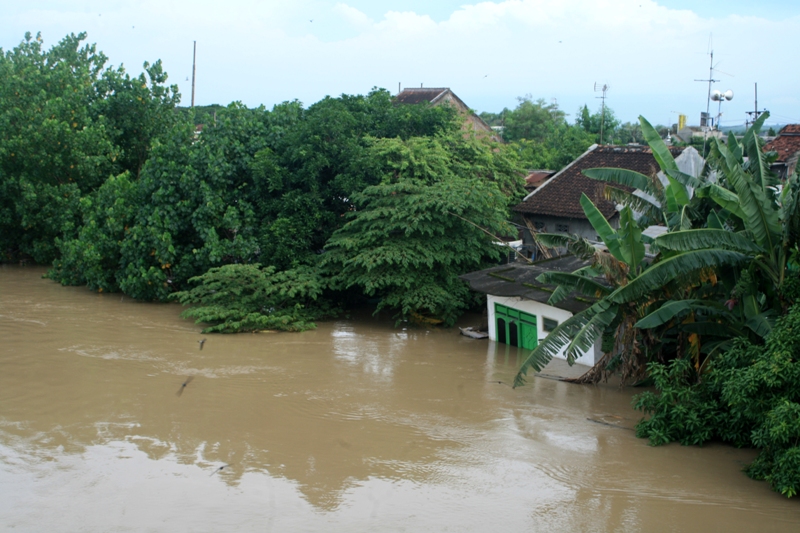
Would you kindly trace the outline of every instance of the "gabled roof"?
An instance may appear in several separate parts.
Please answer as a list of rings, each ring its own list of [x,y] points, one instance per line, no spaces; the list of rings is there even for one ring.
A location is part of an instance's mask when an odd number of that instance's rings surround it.
[[[585,193],[595,204],[604,216],[608,219],[616,213],[616,204],[604,198],[605,183],[588,178],[582,174],[583,170],[597,167],[630,169],[651,177],[660,170],[650,148],[645,146],[631,146],[593,145],[587,151],[532,192],[519,204],[512,209],[519,213],[579,219],[586,218],[580,203],[581,194]],[[685,149],[680,147],[669,147],[670,151],[675,158]],[[628,190],[622,186],[614,186]]]
[[[790,159],[798,152],[800,152],[800,124],[790,124],[783,127],[776,138],[764,145],[763,150],[766,152],[773,151],[777,152],[778,156],[777,163],[785,163]]]
[[[405,88],[395,98],[395,102],[403,104],[419,104],[427,102],[434,106],[446,103],[454,105],[459,112],[467,117],[467,124],[471,124],[472,130],[483,131],[490,135],[492,139],[498,142],[502,142],[502,139],[498,133],[482,119],[476,114],[449,88]]]
[[[590,263],[570,255],[536,262],[532,264],[516,263],[507,264],[469,273],[459,276],[463,280],[469,282],[471,290],[496,296],[520,297],[546,304],[556,287],[536,281],[537,277],[543,273],[552,271],[567,272],[573,272],[578,269],[586,266]],[[583,310],[590,306],[595,300],[582,297],[578,294],[573,292],[566,298],[557,303],[554,307],[566,310],[574,314]]]
[[[405,88],[396,96],[396,100],[400,103],[409,104],[417,104],[427,102],[433,104],[444,98],[444,97],[448,91],[452,93],[449,88]]]

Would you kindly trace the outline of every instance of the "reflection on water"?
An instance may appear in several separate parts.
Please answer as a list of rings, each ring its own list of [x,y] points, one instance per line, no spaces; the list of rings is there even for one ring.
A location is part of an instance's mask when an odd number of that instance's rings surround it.
[[[632,434],[638,415],[629,408],[631,392],[606,386],[582,387],[536,377],[522,390],[508,387],[521,355],[516,349],[461,337],[451,330],[396,329],[367,315],[351,321],[330,322],[302,334],[210,335],[201,352],[199,328],[179,318],[179,306],[138,303],[116,295],[98,295],[81,288],[64,288],[41,278],[42,269],[0,267],[0,523],[18,530],[154,531],[321,531],[561,531],[797,530],[800,509],[738,471],[754,453],[720,446],[651,448]]]

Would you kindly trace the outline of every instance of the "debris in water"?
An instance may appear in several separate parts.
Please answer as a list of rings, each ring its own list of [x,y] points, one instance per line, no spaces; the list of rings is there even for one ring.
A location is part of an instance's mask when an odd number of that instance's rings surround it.
[[[474,328],[470,327],[463,328],[459,327],[459,329],[462,335],[467,336],[471,338],[477,339],[481,339],[488,338],[489,335],[488,332],[475,330]]]

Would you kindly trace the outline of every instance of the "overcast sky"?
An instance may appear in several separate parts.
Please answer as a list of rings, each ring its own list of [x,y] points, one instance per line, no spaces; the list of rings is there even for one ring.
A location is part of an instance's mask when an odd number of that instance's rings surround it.
[[[162,60],[171,82],[178,84],[186,106],[191,100],[192,41],[197,41],[197,105],[239,101],[250,107],[297,99],[309,106],[326,95],[363,94],[378,86],[396,93],[399,87],[449,87],[474,110],[496,112],[516,106],[519,95],[554,101],[573,118],[579,106],[600,107],[594,85],[608,84],[607,103],[623,121],[634,121],[640,113],[653,123],[675,123],[679,112],[688,115],[690,125],[699,123],[699,113],[706,110],[708,84],[693,80],[709,78],[709,50],[714,49],[716,89],[734,91],[734,100],[722,104],[722,125],[744,124],[746,110],[754,110],[754,84],[758,82],[758,108],[770,110],[773,123],[800,122],[800,70],[797,52],[800,33],[800,2],[793,0],[519,0],[476,2],[465,0],[224,0],[120,0],[24,1],[0,0],[0,46],[5,52],[18,45],[26,31],[40,32],[48,48],[69,33],[88,32],[88,42],[96,43],[114,65],[123,64],[130,73],[138,74],[144,61]]]

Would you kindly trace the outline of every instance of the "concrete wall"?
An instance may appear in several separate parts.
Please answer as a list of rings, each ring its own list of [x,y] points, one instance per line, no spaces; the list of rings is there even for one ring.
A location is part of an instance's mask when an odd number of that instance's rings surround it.
[[[487,295],[487,300],[489,320],[489,338],[493,341],[497,341],[495,309],[495,302],[536,316],[539,342],[545,339],[549,333],[543,330],[543,317],[555,320],[560,324],[571,317],[572,313],[546,304],[517,297],[503,297],[491,295]],[[583,354],[580,358],[576,359],[576,363],[591,367],[602,357],[601,346],[601,339],[598,338],[593,348]],[[562,349],[555,357],[566,360],[565,349]]]
[[[574,219],[558,217],[527,214],[523,216],[535,224],[540,223],[544,223],[544,229],[540,231],[543,233],[565,233],[558,230],[558,225],[567,225],[569,229],[568,234],[576,234],[592,242],[599,242],[598,236],[596,231],[587,219]],[[523,232],[523,244],[530,249],[535,245],[527,228]],[[615,213],[609,222],[613,229],[618,229],[619,225],[619,215]]]

